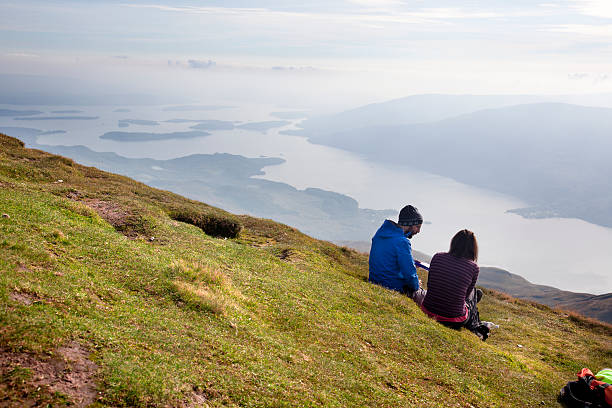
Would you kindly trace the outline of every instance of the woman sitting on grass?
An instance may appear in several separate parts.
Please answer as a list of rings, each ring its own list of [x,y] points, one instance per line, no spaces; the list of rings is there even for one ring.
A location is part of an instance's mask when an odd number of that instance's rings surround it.
[[[455,329],[465,327],[479,336],[482,340],[486,340],[489,334],[490,323],[480,321],[477,305],[483,295],[480,289],[475,290],[475,286],[479,273],[479,268],[476,262],[478,257],[478,245],[473,232],[465,229],[458,232],[452,239],[449,253],[437,253],[431,260],[427,284],[427,291],[421,307],[424,313],[435,319],[442,324]]]

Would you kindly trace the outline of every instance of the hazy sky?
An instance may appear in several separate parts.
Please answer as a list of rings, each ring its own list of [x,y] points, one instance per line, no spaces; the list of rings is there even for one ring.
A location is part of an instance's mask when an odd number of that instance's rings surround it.
[[[381,97],[427,92],[470,93],[593,93],[612,91],[612,0],[465,0],[318,0],[310,1],[284,0],[138,1],[0,0],[0,73],[55,74],[83,76],[104,74],[118,77],[130,72],[147,72],[156,75],[190,76],[206,80],[222,73],[233,73],[248,78],[258,74],[309,81],[313,78],[343,78],[343,87],[353,84]]]

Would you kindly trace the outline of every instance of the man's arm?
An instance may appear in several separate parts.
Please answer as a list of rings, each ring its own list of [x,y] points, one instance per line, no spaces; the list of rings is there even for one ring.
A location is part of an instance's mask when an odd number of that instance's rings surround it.
[[[411,250],[410,242],[406,239],[399,240],[397,247],[397,254],[401,277],[404,281],[404,287],[411,292],[413,292],[419,289],[419,282],[415,265]]]

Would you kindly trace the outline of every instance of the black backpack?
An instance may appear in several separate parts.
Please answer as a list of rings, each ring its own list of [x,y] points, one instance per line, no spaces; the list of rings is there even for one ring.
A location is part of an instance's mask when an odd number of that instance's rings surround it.
[[[565,408],[612,408],[612,387],[610,384],[597,380],[589,369],[583,368],[578,374],[578,380],[569,382],[562,388],[558,397],[558,402]]]

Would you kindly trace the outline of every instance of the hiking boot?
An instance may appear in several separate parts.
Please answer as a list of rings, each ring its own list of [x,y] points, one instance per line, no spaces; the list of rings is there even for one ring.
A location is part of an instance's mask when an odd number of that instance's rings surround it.
[[[482,341],[485,341],[489,336],[490,331],[488,327],[485,325],[482,324],[476,328],[475,332],[479,338],[481,338]]]
[[[476,303],[479,303],[481,300],[483,296],[483,291],[480,289],[476,289]]]

